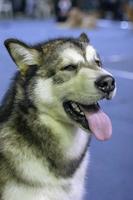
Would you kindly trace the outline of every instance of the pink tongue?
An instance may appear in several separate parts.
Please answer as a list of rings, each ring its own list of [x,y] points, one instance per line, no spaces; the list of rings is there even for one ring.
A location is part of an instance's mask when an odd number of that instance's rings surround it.
[[[112,134],[112,126],[110,118],[102,111],[100,110],[96,112],[90,112],[92,113],[86,112],[85,111],[85,115],[87,119],[89,126],[90,129],[97,139],[101,140],[103,140],[101,141],[106,140],[110,138]]]

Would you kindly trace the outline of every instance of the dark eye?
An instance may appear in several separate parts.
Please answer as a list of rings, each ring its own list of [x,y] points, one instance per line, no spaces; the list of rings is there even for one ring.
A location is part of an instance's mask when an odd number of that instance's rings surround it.
[[[72,64],[68,65],[61,69],[62,70],[72,71],[77,69],[77,66],[75,65]]]
[[[95,60],[95,62],[100,68],[101,66],[102,65],[100,60]]]

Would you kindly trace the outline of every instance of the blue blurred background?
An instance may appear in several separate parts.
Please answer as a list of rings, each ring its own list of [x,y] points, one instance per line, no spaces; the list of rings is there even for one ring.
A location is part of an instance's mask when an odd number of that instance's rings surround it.
[[[69,36],[78,37],[81,32],[86,32],[90,38],[91,42],[100,54],[104,65],[115,76],[117,83],[117,93],[115,98],[111,101],[106,101],[102,103],[105,111],[107,112],[112,120],[113,128],[113,135],[111,140],[106,142],[98,142],[93,138],[90,149],[91,153],[91,158],[87,173],[86,184],[86,191],[85,200],[133,200],[133,22],[133,1],[129,0],[72,0],[74,1],[66,0],[4,0],[0,0],[0,97],[1,99],[7,89],[16,67],[9,56],[3,44],[4,40],[8,38],[17,38],[32,44],[38,42],[61,36]]]

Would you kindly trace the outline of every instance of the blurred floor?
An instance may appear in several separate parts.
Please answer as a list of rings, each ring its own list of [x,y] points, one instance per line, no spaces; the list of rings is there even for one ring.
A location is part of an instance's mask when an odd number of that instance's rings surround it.
[[[72,36],[77,37],[83,31],[87,33],[91,38],[91,42],[97,49],[104,61],[104,65],[112,72],[116,78],[118,88],[116,97],[112,102],[104,101],[103,105],[104,109],[111,117],[113,125],[113,136],[110,141],[102,143],[93,139],[91,145],[91,158],[90,165],[88,169],[88,177],[86,180],[86,188],[87,188],[85,200],[133,200],[133,88],[132,90],[133,82],[133,29],[124,29],[128,26],[121,26],[121,24],[117,22],[100,21],[98,28],[94,30],[78,29],[68,29],[62,28],[56,25],[53,20],[42,21],[36,20],[28,20],[6,21],[5,20],[0,22],[0,97],[2,97],[16,68],[5,49],[3,43],[5,39],[12,37],[18,38],[30,43],[40,42],[40,41],[61,36]]]

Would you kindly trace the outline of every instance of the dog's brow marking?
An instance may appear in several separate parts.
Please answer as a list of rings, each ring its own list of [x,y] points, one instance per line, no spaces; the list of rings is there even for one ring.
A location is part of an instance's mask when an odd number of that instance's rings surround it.
[[[65,50],[64,50],[62,54],[63,59],[66,61],[71,61],[76,64],[77,63],[81,62],[85,62],[85,61],[82,55],[76,51],[77,50],[71,49],[70,48]]]
[[[86,48],[86,59],[89,63],[90,62],[94,61],[97,57],[95,49],[90,45],[89,44]]]

